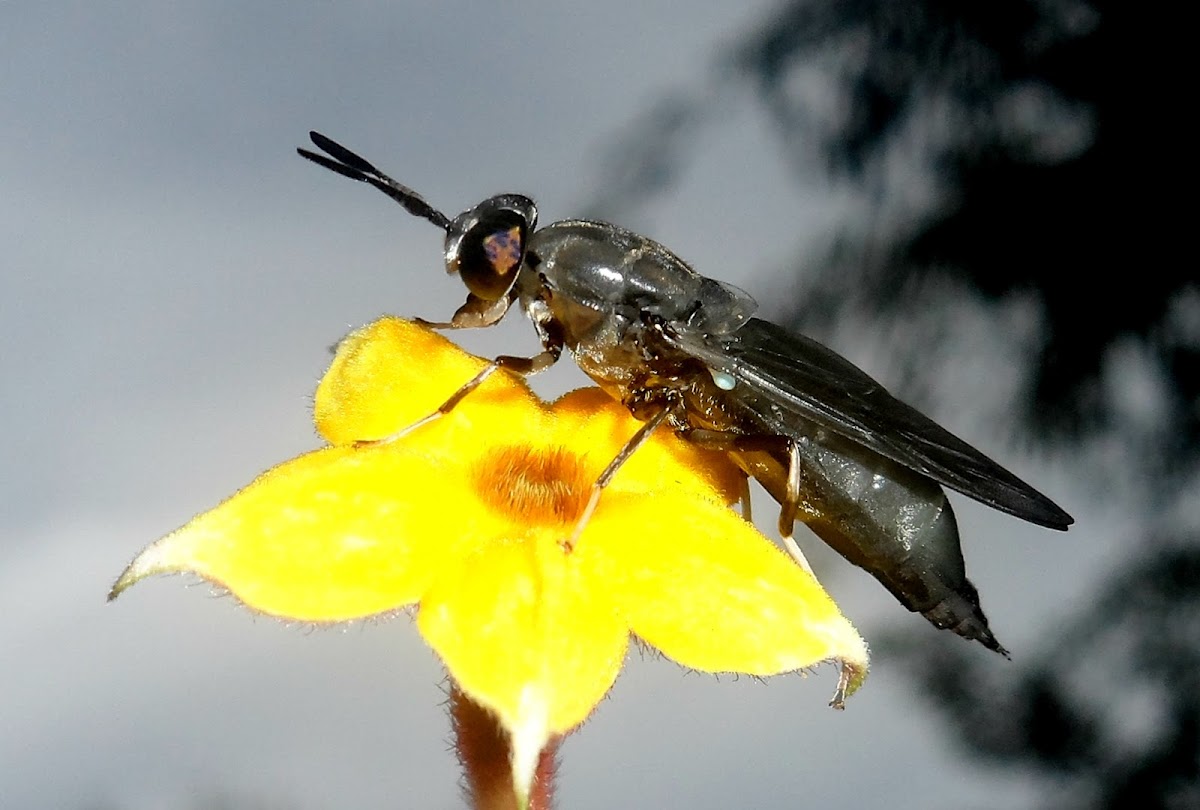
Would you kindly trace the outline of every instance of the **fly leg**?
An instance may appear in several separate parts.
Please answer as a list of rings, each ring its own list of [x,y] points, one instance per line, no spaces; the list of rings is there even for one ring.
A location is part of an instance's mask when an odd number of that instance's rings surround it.
[[[387,442],[396,440],[427,424],[437,420],[448,413],[464,398],[478,387],[498,369],[503,368],[524,376],[537,374],[555,364],[559,359],[565,344],[561,330],[541,330],[543,351],[531,357],[500,355],[447,399],[437,410],[404,429],[381,441]],[[466,301],[447,322],[434,322],[415,317],[414,322],[434,330],[449,330],[486,327],[494,324],[502,318],[511,304],[511,299],[507,297],[491,302],[469,293]]]
[[[433,412],[395,433],[382,439],[360,442],[364,445],[389,443],[399,439],[418,429],[439,419],[449,413],[467,396],[476,389],[497,370],[502,368],[524,376],[535,374],[552,366],[561,356],[562,344],[554,340],[544,347],[543,351],[531,357],[503,355],[497,357],[457,390]]]
[[[779,521],[779,530],[785,547],[798,564],[815,578],[814,572],[794,539],[793,534],[799,506],[801,471],[798,447],[794,440],[787,439],[788,455],[788,469],[785,499],[781,506]]]
[[[749,523],[753,522],[752,516],[751,495],[748,476],[743,476],[741,491],[739,498],[741,513],[744,520]]]
[[[785,453],[788,461],[786,485],[778,523],[778,528],[784,547],[796,563],[811,575],[815,575],[810,564],[794,539],[794,528],[800,504],[801,470],[798,446],[792,439],[783,436],[767,435],[751,435],[700,429],[692,429],[680,433],[689,441],[703,448],[726,451]]]
[[[489,301],[469,293],[467,300],[454,314],[449,322],[436,322],[414,317],[414,322],[431,329],[444,330],[475,328],[483,328],[495,324],[506,314],[512,303],[510,297],[503,297],[494,301]]]
[[[382,439],[365,441],[358,443],[362,445],[379,444],[386,444],[400,439],[418,429],[439,419],[449,413],[463,399],[480,385],[500,367],[499,362],[493,361],[455,392],[433,412],[402,429]]]
[[[603,489],[607,486],[620,468],[650,437],[655,430],[659,428],[672,412],[671,407],[663,407],[652,415],[626,443],[593,484],[589,500],[570,537],[563,545],[565,551],[570,552],[577,543],[582,532],[596,508]]]

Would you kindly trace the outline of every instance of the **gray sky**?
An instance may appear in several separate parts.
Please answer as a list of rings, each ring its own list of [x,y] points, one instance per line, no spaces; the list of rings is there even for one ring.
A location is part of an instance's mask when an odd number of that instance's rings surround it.
[[[317,128],[360,152],[452,214],[499,190],[530,193],[547,221],[577,214],[607,138],[661,91],[700,83],[716,48],[769,10],[771,3],[680,3],[632,4],[467,4],[341,3],[298,14],[294,3],[0,4],[0,240],[5,256],[0,293],[1,416],[9,437],[0,472],[0,806],[16,808],[186,808],[207,797],[232,796],[244,807],[458,807],[456,766],[447,750],[440,667],[405,620],[313,632],[257,617],[177,578],[142,584],[112,606],[103,604],[108,585],[139,548],[222,499],[267,467],[317,445],[308,414],[311,392],[341,334],[385,312],[443,318],[464,294],[440,269],[440,234],[372,191],[303,162],[293,152]],[[610,698],[564,749],[562,808],[878,806],[905,808],[1004,806],[1036,788],[957,759],[930,710],[884,657],[844,714],[827,710],[834,672],[755,683],[688,674],[662,659],[634,655]],[[976,340],[981,324],[997,335],[1023,322],[1017,309],[962,326],[972,362],[947,368],[947,390],[973,392],[938,415],[1061,501],[1080,523],[1068,536],[1049,533],[956,500],[970,569],[997,634],[1018,658],[1121,553],[1119,541],[1134,529],[1119,497],[1092,505],[1068,459],[1021,458],[991,425],[1006,384],[1002,339]],[[773,281],[753,273],[821,236],[854,206],[823,187],[797,190],[781,177],[766,126],[746,104],[707,137],[683,188],[632,224],[671,246],[703,271],[769,298]],[[864,632],[885,618],[917,625],[873,581],[818,552],[830,589]],[[515,317],[502,328],[464,341],[479,353],[530,351],[533,331]],[[564,363],[537,386],[549,396],[583,380]],[[841,348],[869,366],[873,343],[850,336]]]

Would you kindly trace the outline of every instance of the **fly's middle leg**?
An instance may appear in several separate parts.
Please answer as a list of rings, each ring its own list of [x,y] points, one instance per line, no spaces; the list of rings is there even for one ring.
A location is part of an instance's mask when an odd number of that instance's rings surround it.
[[[563,544],[564,551],[570,552],[577,543],[582,532],[596,508],[603,489],[607,486],[620,468],[650,437],[666,420],[673,410],[669,407],[664,407],[651,416],[627,442],[602,472],[592,486],[589,500],[570,537]]]

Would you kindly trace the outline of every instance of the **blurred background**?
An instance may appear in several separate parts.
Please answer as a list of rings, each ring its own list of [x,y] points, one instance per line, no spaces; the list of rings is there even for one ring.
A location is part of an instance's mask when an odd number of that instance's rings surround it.
[[[641,3],[439,4],[42,3],[0,5],[0,354],[7,447],[0,457],[0,807],[95,810],[461,806],[444,709],[443,673],[405,618],[320,630],[263,619],[176,578],[150,582],[106,606],[106,589],[135,552],[274,464],[318,445],[309,420],[310,394],[341,334],[384,313],[448,317],[464,293],[441,269],[439,232],[373,192],[302,161],[293,152],[315,128],[345,143],[452,214],[500,190],[534,195],[545,222],[584,214],[608,218],[662,241],[705,273],[748,289],[768,316],[826,342],[1058,501],[1078,522],[1066,535],[1038,529],[954,496],[969,572],[1011,662],[932,628],[813,538],[800,537],[823,580],[875,649],[871,679],[843,714],[827,710],[834,670],[761,682],[693,675],[656,656],[633,654],[611,697],[564,747],[560,807],[690,807],[1091,808],[1200,806],[1200,499],[1197,487],[1200,283],[1181,251],[1184,212],[1162,193],[1181,179],[1185,128],[1177,119],[1181,25],[1108,0],[964,4],[942,0]],[[461,340],[482,355],[534,351],[534,331],[518,318]],[[546,397],[586,382],[565,362],[535,382]],[[775,514],[764,500],[757,515],[769,535]]]

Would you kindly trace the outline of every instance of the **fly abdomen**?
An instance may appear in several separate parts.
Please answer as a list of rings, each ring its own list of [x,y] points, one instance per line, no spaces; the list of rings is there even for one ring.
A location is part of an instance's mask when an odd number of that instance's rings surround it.
[[[937,627],[949,629],[966,638],[977,640],[992,650],[1008,655],[991,631],[979,604],[977,591],[966,575],[955,517],[943,490],[934,481],[836,435],[825,435],[820,442],[799,438],[800,490],[799,519],[842,556],[872,574],[908,609],[920,613]],[[787,482],[787,455],[774,451],[735,451],[731,456],[779,502],[785,501]]]

